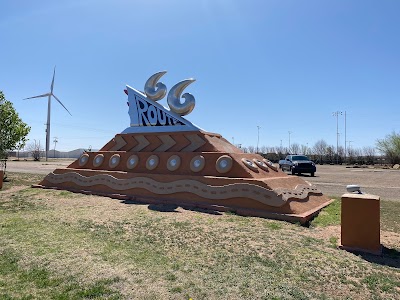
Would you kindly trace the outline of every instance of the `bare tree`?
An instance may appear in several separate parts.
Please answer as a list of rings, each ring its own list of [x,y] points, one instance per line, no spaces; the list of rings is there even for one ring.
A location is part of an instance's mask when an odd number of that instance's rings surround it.
[[[255,153],[256,149],[254,146],[249,146],[247,147],[249,152],[250,153]]]
[[[35,161],[40,161],[40,159],[42,156],[43,151],[44,151],[40,144],[40,140],[37,144],[36,139],[35,141],[31,143],[26,147],[28,151],[32,156]]]
[[[367,146],[363,148],[363,153],[367,164],[374,164],[375,156],[375,148],[373,147]]]
[[[364,164],[364,159],[363,154],[361,149],[357,148],[355,150],[354,148],[354,152],[356,157],[356,162],[359,164]]]
[[[350,164],[354,164],[356,161],[357,152],[355,148],[349,148],[351,147],[347,148],[347,152],[348,162]]]
[[[306,155],[308,155],[310,151],[309,150],[308,145],[306,145],[302,144],[300,147],[300,153]]]
[[[264,145],[260,147],[259,150],[261,153],[268,153],[268,147]]]
[[[337,150],[337,156],[338,154],[337,161],[341,164],[343,161],[343,159],[345,155],[344,156],[345,152],[344,148],[343,146],[339,146]]]
[[[326,148],[326,154],[327,160],[330,162],[328,163],[333,163],[335,156],[335,150],[334,146],[330,145]]]
[[[313,147],[313,153],[319,157],[319,162],[322,163],[323,163],[323,159],[327,152],[327,148],[328,146],[326,142],[322,139],[318,141],[317,141]]]
[[[297,143],[293,143],[291,146],[291,150],[293,154],[299,154],[300,150],[300,145]]]
[[[279,153],[284,153],[285,151],[284,152],[284,147],[282,146],[276,146],[275,149],[276,152]]]
[[[276,153],[275,147],[267,147],[266,145],[265,149],[265,153]]]

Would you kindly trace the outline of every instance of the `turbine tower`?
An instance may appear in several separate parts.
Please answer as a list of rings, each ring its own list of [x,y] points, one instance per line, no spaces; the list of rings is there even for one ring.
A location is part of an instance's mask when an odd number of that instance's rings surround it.
[[[48,109],[47,114],[46,133],[46,162],[48,159],[50,141],[50,124],[51,104],[51,97],[53,96],[70,115],[72,116],[72,115],[59,99],[53,94],[54,81],[55,75],[55,68],[56,70],[55,66],[54,69],[53,76],[51,84],[50,92],[40,95],[26,98],[23,100],[37,98],[48,97]]]

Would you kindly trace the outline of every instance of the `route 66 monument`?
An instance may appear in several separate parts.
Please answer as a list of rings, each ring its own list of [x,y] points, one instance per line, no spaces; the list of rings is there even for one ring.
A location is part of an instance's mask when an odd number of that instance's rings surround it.
[[[36,187],[59,189],[107,196],[120,199],[125,199],[148,204],[154,203],[179,205],[186,207],[208,209],[216,211],[232,211],[241,215],[265,217],[305,223],[332,201],[325,196],[314,186],[298,177],[288,175],[279,170],[274,164],[257,154],[244,153],[218,134],[204,131],[183,117],[189,114],[195,108],[195,97],[189,93],[181,94],[195,79],[187,79],[178,83],[167,92],[167,87],[158,80],[167,72],[158,72],[147,80],[143,92],[127,86],[125,92],[128,98],[130,126],[114,137],[97,152],[87,152],[66,168],[57,169],[49,174]],[[166,96],[169,110],[157,102]]]

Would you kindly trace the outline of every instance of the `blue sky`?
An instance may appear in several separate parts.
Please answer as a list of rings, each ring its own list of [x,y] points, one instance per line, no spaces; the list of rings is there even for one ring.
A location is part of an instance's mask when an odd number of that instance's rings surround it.
[[[31,126],[30,140],[40,140],[44,147],[47,104],[46,98],[27,100],[21,99],[49,92],[53,69],[57,65],[54,93],[72,113],[72,117],[56,102],[52,102],[51,137],[58,137],[57,150],[71,150],[77,148],[100,148],[114,136],[129,126],[127,97],[123,92],[126,84],[142,90],[147,77],[160,70],[169,71],[161,80],[170,88],[181,79],[193,77],[198,80],[185,90],[196,97],[196,108],[186,118],[207,131],[220,133],[232,143],[257,146],[257,126],[261,126],[259,133],[260,146],[288,146],[289,132],[292,143],[313,145],[317,140],[323,139],[330,144],[336,145],[336,118],[331,114],[335,111],[347,111],[347,139],[353,147],[375,146],[375,140],[400,129],[400,17],[400,0],[371,1],[365,0],[297,1],[266,0],[262,1],[214,0],[186,1],[182,0],[156,1],[115,0],[23,1],[2,0],[0,4],[0,88],[14,105],[23,120]],[[339,117],[340,145],[344,146],[344,116]]]

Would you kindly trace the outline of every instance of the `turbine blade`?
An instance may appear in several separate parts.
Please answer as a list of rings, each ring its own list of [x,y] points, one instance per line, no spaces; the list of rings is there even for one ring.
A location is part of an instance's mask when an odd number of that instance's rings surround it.
[[[72,115],[68,110],[57,97],[53,94],[52,95],[64,108],[68,113],[72,116]]]
[[[56,67],[54,67],[53,76],[51,86],[51,92],[50,93],[54,92],[53,91],[54,83],[55,75],[55,71]]]
[[[44,97],[51,95],[50,93],[45,93],[47,94],[44,94],[36,96],[25,98],[23,100],[31,99],[35,98],[39,98]]]

